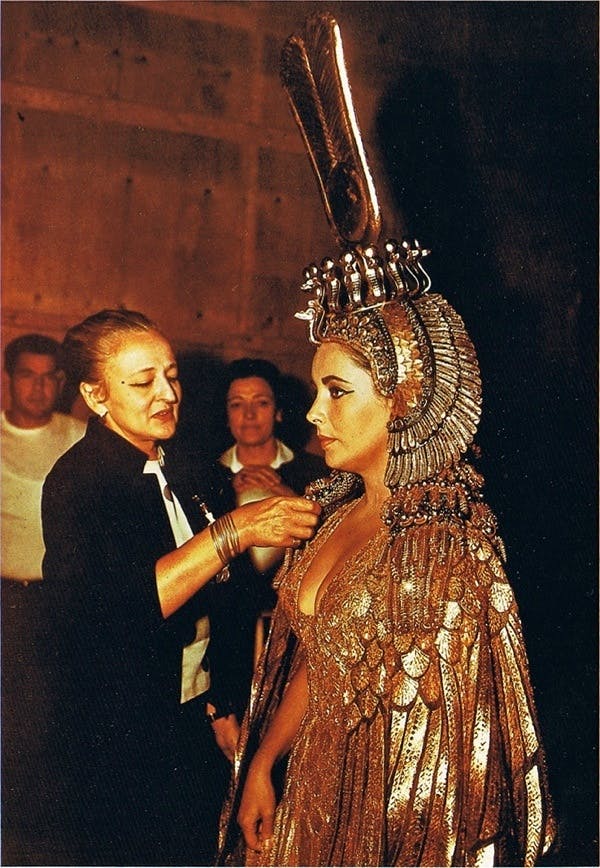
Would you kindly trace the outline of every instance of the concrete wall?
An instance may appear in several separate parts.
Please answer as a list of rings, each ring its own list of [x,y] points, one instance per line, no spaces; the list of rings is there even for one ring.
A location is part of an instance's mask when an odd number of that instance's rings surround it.
[[[296,289],[303,264],[333,248],[307,160],[278,79],[278,55],[284,39],[317,4],[277,2],[89,2],[5,2],[2,9],[3,199],[3,338],[31,328],[60,336],[67,326],[102,306],[124,304],[157,318],[179,347],[202,348],[221,357],[265,353],[305,376],[308,357],[302,327],[290,317],[302,301]],[[461,150],[444,169],[457,174],[457,157],[465,164],[463,187],[478,186],[478,205],[493,215],[487,255],[498,252],[503,288],[535,298],[539,291],[527,275],[527,262],[548,228],[547,210],[561,209],[545,176],[538,190],[519,161],[519,151],[530,132],[522,127],[527,88],[541,76],[560,83],[565,65],[593,63],[593,33],[588,40],[590,4],[567,4],[377,3],[330,3],[341,24],[357,106],[382,196],[389,230],[398,234],[409,219],[441,255],[440,213],[458,223],[462,201],[411,202],[406,190],[437,157],[417,145],[414,157],[401,152],[418,127],[437,113],[449,116],[453,134],[462,134]],[[571,308],[570,329],[580,298],[564,278],[552,281],[554,306]],[[383,158],[380,113],[390,94],[398,109]],[[544,103],[525,107],[527,119],[553,127],[551,87]],[[559,271],[568,268],[570,244],[567,239],[550,264]],[[550,343],[556,325],[546,318],[542,326]],[[399,178],[402,191],[390,204],[390,188]],[[430,103],[433,78],[438,82],[437,104]],[[452,253],[467,263],[466,250]],[[387,183],[390,166],[397,176]]]
[[[4,328],[7,334],[31,328],[59,334],[70,324],[101,307],[121,304],[143,310],[158,320],[179,346],[201,346],[225,356],[266,351],[280,356],[288,339],[288,322],[299,298],[295,288],[305,258],[328,239],[322,216],[314,207],[314,182],[277,78],[276,49],[288,27],[276,18],[271,28],[265,9],[233,4],[24,3],[3,6]],[[300,327],[293,343],[304,344]]]
[[[595,727],[597,587],[596,465],[597,181],[597,4],[588,3],[333,2],[326,5],[340,21],[358,113],[382,198],[387,234],[410,232],[435,251],[430,261],[434,280],[465,318],[479,351],[484,381],[484,414],[479,434],[490,499],[500,516],[522,612],[562,826],[563,850],[552,864],[597,864]],[[319,2],[9,2],[2,2],[2,341],[34,329],[61,337],[66,327],[101,307],[126,304],[157,319],[190,363],[192,392],[202,425],[210,413],[210,381],[222,361],[241,355],[265,355],[306,381],[312,353],[293,312],[304,304],[297,287],[304,264],[335,250],[311,172],[278,78],[278,55],[284,40]]]

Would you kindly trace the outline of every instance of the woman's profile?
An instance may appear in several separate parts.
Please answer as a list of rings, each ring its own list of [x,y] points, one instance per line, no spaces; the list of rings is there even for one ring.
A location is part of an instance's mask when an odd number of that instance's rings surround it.
[[[345,223],[333,203],[328,213],[344,244],[345,252],[306,269],[303,289],[312,293],[306,312],[312,342],[318,346],[311,367],[316,396],[307,418],[315,425],[332,476],[308,488],[323,509],[321,527],[312,541],[289,554],[277,578],[279,599],[267,648],[254,682],[250,711],[244,722],[230,801],[223,817],[221,861],[226,864],[287,865],[534,865],[553,843],[554,825],[543,752],[517,604],[504,570],[504,551],[493,514],[482,497],[483,479],[467,460],[481,414],[481,383],[476,353],[461,318],[440,294],[431,290],[422,262],[426,252],[415,242],[371,244],[378,222],[373,196],[366,242],[353,221],[370,210],[356,208]],[[316,66],[342,54],[336,24],[324,15],[306,51]],[[308,62],[300,39],[290,48]],[[281,792],[277,785],[285,762]]]

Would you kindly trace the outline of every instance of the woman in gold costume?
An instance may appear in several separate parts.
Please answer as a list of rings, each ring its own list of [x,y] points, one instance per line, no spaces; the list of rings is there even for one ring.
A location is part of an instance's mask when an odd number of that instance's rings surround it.
[[[315,293],[302,317],[309,321],[311,341],[318,345],[311,370],[317,394],[307,417],[316,427],[332,475],[309,486],[307,493],[322,505],[322,526],[313,540],[289,552],[277,578],[279,598],[268,643],[254,681],[250,709],[242,729],[230,799],[222,818],[221,859],[224,864],[291,866],[457,866],[534,865],[552,843],[554,827],[542,748],[517,605],[504,571],[504,552],[494,516],[481,495],[483,479],[466,460],[481,414],[481,383],[475,351],[460,317],[442,296],[431,291],[418,243],[388,241],[381,252],[374,244],[346,243],[343,256],[306,269],[303,289]],[[339,39],[334,21],[312,31],[313,65],[341,51],[320,51],[327,40]],[[347,243],[357,232],[337,231]],[[379,220],[366,218],[374,235]],[[318,177],[325,174],[311,152]],[[332,207],[329,220],[341,230]],[[326,205],[332,196],[321,186]]]
[[[310,277],[324,304],[311,325],[320,342],[312,367],[317,397],[307,416],[315,425],[333,475],[308,489],[324,510],[324,523],[313,541],[289,556],[278,578],[279,601],[267,651],[254,684],[250,718],[246,723],[236,770],[245,787],[231,803],[244,835],[247,865],[533,865],[550,844],[554,833],[544,763],[517,606],[503,569],[504,552],[493,515],[481,498],[482,479],[462,455],[471,443],[479,417],[480,385],[476,355],[459,316],[440,295],[421,291],[401,293],[419,253],[388,243],[382,283],[388,301],[350,309],[335,302],[331,274]],[[365,276],[377,255],[371,248],[340,267]],[[283,794],[277,806],[272,776],[289,751]],[[236,862],[234,824],[224,830],[225,855]]]

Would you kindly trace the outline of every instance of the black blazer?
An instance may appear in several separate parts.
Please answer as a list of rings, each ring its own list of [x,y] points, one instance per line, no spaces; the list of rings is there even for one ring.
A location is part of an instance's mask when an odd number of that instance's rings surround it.
[[[100,825],[105,817],[120,812],[126,822],[137,824],[141,836],[154,834],[166,817],[165,784],[174,771],[187,768],[192,760],[180,737],[182,710],[179,700],[182,648],[193,639],[195,620],[208,610],[210,592],[201,591],[167,620],[161,614],[155,579],[155,562],[176,546],[155,476],[142,474],[147,456],[94,419],[89,422],[86,436],[57,461],[43,487],[42,514],[46,552],[43,565],[47,611],[41,634],[50,699],[47,712],[48,750],[54,763],[57,785],[56,800],[62,795],[75,823],[88,822],[91,814],[98,814]],[[203,469],[186,464],[167,452],[164,472],[185,511],[194,533],[206,524],[192,496],[208,497],[201,489]],[[220,511],[218,505],[210,503],[217,516]]]

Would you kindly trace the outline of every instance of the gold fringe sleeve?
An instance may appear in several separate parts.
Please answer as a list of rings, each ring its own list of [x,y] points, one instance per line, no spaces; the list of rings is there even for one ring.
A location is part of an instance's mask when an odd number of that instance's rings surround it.
[[[502,544],[471,523],[434,521],[410,528],[398,536],[390,551],[390,613],[395,661],[389,680],[389,782],[387,863],[391,865],[475,865],[485,858],[493,858],[493,864],[533,865],[550,846],[555,830],[546,778],[545,763],[517,606],[501,561]]]

